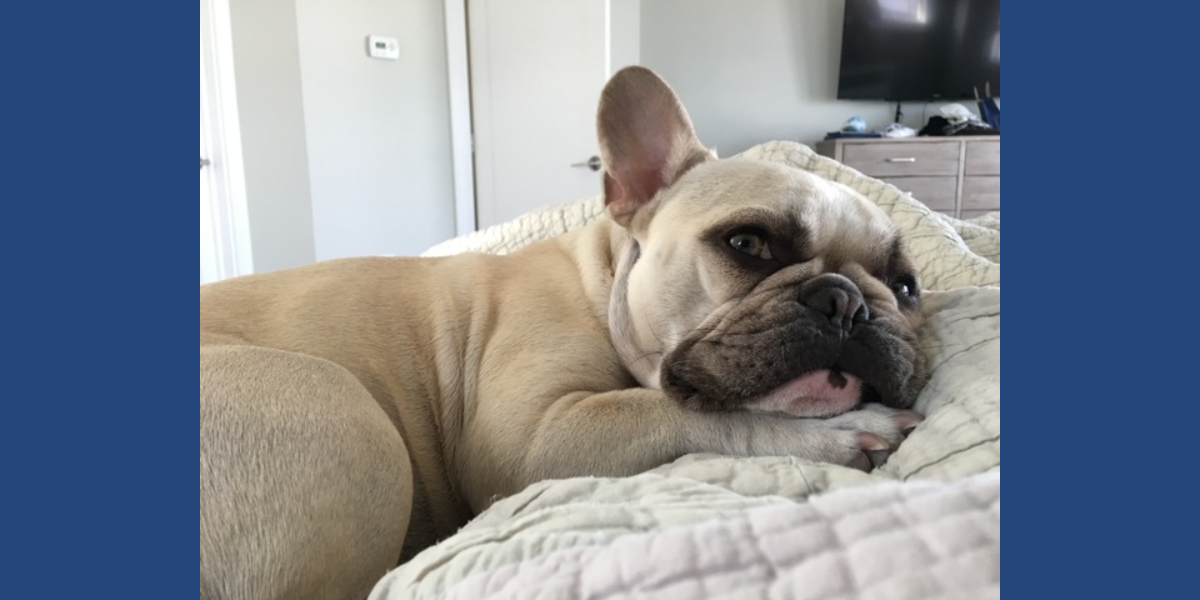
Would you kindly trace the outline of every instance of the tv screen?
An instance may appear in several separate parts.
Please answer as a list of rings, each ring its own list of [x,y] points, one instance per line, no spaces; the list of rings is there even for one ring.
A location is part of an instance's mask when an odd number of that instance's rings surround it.
[[[841,99],[907,101],[946,99],[973,99],[976,88],[981,98],[988,83],[993,97],[1000,97],[1000,0],[846,0],[837,97]]]

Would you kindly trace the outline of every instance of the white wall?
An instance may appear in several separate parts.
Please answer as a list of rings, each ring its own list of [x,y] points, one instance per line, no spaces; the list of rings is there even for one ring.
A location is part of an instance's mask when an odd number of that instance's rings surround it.
[[[230,0],[236,81],[255,272],[266,272],[334,258],[367,255],[414,255],[454,235],[454,205],[450,141],[447,70],[442,0]],[[398,61],[375,60],[366,55],[366,36],[373,33],[398,37],[402,54]]]
[[[454,204],[450,136],[448,87],[443,0],[296,0],[297,15],[316,254],[318,260],[364,255],[414,255],[454,235]],[[399,38],[400,60],[370,59],[366,53],[366,37],[371,33]]]
[[[309,185],[304,112],[301,89],[295,7],[292,0],[230,0],[235,75],[254,272],[267,272],[311,263],[315,259],[312,208]]]
[[[443,0],[230,0],[255,271],[268,271],[336,257],[381,254],[412,255],[455,234]],[[835,99],[844,0],[611,0],[612,68],[639,63],[659,71],[674,87],[690,110],[701,139],[727,157],[768,139],[791,139],[812,145],[852,115],[863,116],[873,128],[891,123],[895,103],[839,101]],[[400,39],[401,60],[383,61],[366,57],[365,37],[375,32]],[[904,123],[918,129],[941,104],[906,103]]]
[[[829,131],[838,130],[849,116],[862,116],[871,129],[882,128],[893,121],[896,103],[836,100],[844,0],[641,0],[640,49],[642,64],[658,72],[671,84],[687,107],[701,140],[725,158],[765,141],[785,138],[814,146]],[[902,123],[919,131],[929,116],[936,115],[942,103],[904,103]]]
[[[609,56],[611,72],[615,72],[627,66],[640,64],[640,42],[641,0],[610,0],[610,41]]]

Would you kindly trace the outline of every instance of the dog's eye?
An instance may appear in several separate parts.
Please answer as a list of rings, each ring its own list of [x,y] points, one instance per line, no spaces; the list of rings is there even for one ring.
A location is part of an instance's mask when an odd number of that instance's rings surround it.
[[[890,287],[896,295],[902,298],[911,298],[916,297],[918,292],[915,280],[913,277],[905,275],[898,278],[892,282]]]
[[[772,257],[769,247],[763,237],[755,233],[747,232],[733,234],[729,239],[729,243],[732,247],[740,252],[763,259],[771,259]]]

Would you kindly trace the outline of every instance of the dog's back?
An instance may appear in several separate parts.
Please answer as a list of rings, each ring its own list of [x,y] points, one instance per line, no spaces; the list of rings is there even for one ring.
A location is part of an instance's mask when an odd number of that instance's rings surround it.
[[[526,389],[520,381],[549,378],[534,372],[607,371],[595,365],[608,361],[619,372],[616,355],[595,354],[608,346],[602,319],[577,273],[572,244],[607,245],[609,229],[594,226],[591,231],[537,244],[510,257],[470,254],[439,258],[363,258],[334,260],[294,269],[227,280],[200,287],[201,423],[201,579],[227,586],[203,597],[292,597],[289,590],[308,589],[321,598],[320,585],[305,578],[305,565],[323,565],[332,553],[347,553],[335,562],[362,564],[364,572],[348,579],[376,580],[385,570],[461,527],[489,498],[475,498],[463,486],[462,449],[478,398],[497,388]],[[342,547],[279,538],[310,504],[315,515],[351,511],[356,518],[329,539],[345,539]],[[511,367],[529,346],[556,345],[553,353],[561,365]],[[293,565],[295,573],[260,573],[254,565]],[[272,542],[300,556],[276,557]],[[377,490],[369,499],[356,497],[364,485]],[[393,560],[378,565],[377,556],[391,554]],[[397,525],[393,513],[412,516]],[[395,482],[412,481],[407,491]]]

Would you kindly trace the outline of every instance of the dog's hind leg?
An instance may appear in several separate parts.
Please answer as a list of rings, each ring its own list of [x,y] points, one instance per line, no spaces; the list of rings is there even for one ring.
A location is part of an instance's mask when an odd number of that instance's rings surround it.
[[[213,346],[200,348],[200,594],[201,600],[352,599],[365,597],[378,579],[397,564],[409,521],[412,502],[412,471],[408,453],[398,431],[366,389],[346,370],[332,362],[294,353],[244,346]]]

